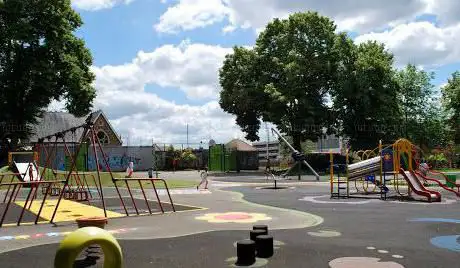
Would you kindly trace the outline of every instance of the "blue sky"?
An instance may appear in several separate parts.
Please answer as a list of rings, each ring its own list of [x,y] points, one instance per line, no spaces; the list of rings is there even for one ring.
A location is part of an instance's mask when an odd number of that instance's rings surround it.
[[[127,5],[120,5],[113,8],[100,10],[96,12],[92,11],[78,10],[84,22],[84,26],[78,30],[77,35],[84,39],[94,58],[94,65],[98,66],[111,65],[119,65],[131,62],[139,50],[150,51],[164,44],[179,44],[184,40],[189,40],[194,43],[200,43],[230,47],[237,45],[253,45],[257,36],[250,28],[229,33],[223,33],[222,29],[225,23],[217,23],[205,28],[199,28],[188,31],[171,34],[159,33],[154,30],[153,25],[157,23],[160,16],[167,10],[168,6],[157,1],[139,0]],[[207,101],[187,98],[184,92],[167,87],[163,87],[153,84],[149,84],[145,86],[146,91],[153,93],[166,100],[173,101],[178,104],[185,104],[202,105]]]
[[[300,3],[294,0],[224,0],[73,0],[73,5],[83,18],[84,26],[76,33],[84,39],[94,58],[93,68],[97,78],[95,84],[98,94],[95,106],[104,110],[111,121],[122,136],[136,137],[147,140],[161,140],[167,142],[180,142],[184,140],[182,130],[186,124],[193,125],[190,139],[199,142],[210,137],[221,141],[244,136],[235,125],[234,118],[221,110],[218,105],[218,71],[224,57],[234,45],[253,45],[259,31],[274,17],[284,17],[293,12],[315,10],[334,19],[340,29],[345,30],[358,41],[375,40],[385,43],[394,54],[398,65],[413,63],[427,70],[435,71],[436,77],[433,82],[437,86],[444,84],[452,72],[460,69],[460,50],[457,45],[460,40],[460,25],[456,15],[460,9],[460,4],[453,0],[445,0],[442,5],[433,0],[400,0],[374,1],[306,0]]]

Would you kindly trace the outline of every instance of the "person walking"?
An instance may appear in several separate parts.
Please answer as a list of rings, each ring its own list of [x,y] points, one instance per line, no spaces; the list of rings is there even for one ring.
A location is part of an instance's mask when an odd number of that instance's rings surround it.
[[[207,170],[209,170],[205,167],[203,171],[202,171],[200,175],[201,179],[201,181],[197,187],[196,186],[197,190],[198,190],[200,186],[204,184],[205,186],[204,190],[205,189],[208,189],[208,181],[207,177],[208,175]]]
[[[271,163],[270,158],[267,157],[267,160],[265,170],[266,173],[270,173],[271,171]]]

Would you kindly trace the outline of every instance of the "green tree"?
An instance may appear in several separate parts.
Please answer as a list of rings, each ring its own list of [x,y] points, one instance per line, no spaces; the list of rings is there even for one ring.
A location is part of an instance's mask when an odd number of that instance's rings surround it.
[[[307,154],[312,153],[312,152],[317,150],[317,145],[315,142],[308,140],[305,141],[300,144],[302,148],[304,153]],[[292,150],[280,139],[277,140],[280,142],[280,155],[285,158],[291,158]],[[288,136],[284,136],[285,139],[292,145],[293,141],[292,137]]]
[[[427,111],[424,113],[426,117],[424,118],[421,126],[420,127],[420,138],[419,142],[421,147],[429,150],[437,146],[447,147],[450,144],[449,129],[446,125],[446,116],[444,112],[441,107],[440,101],[436,100],[427,106]]]
[[[450,138],[455,145],[460,144],[460,72],[456,70],[452,75],[447,84],[442,90],[442,98],[443,104],[445,108],[447,120],[446,121],[449,128],[449,132]]]
[[[394,78],[393,55],[385,49],[384,45],[371,41],[356,46],[349,38],[343,34],[338,37],[337,46],[340,56],[341,62],[339,70],[339,81],[337,85],[331,92],[333,107],[334,128],[339,134],[348,138],[351,146],[355,149],[367,149],[376,147],[380,138],[384,141],[392,141],[397,135],[399,108],[396,101],[398,88]]]
[[[91,104],[96,94],[92,84],[94,77],[90,70],[92,62],[92,57],[83,40],[73,34],[83,24],[80,16],[72,9],[70,0],[4,0],[0,5],[0,123],[3,127],[0,132],[0,137],[3,142],[7,138],[13,139],[13,145],[19,139],[27,138],[31,131],[30,125],[36,123],[37,119],[48,106],[52,100],[66,100],[66,107],[69,112],[78,116],[82,116],[88,114],[92,108]]]
[[[413,65],[409,64],[403,69],[398,71],[395,76],[397,82],[399,87],[398,101],[402,117],[401,123],[402,121],[401,137],[404,137],[419,145],[428,145],[427,134],[436,134],[434,133],[427,133],[426,127],[429,125],[436,125],[440,110],[436,108],[437,102],[433,101],[435,90],[435,88],[431,81],[434,77],[434,73],[429,73],[423,70],[419,70]]]
[[[181,155],[181,159],[188,164],[191,162],[195,161],[197,158],[196,156],[191,149],[185,149],[182,153]]]
[[[322,127],[327,125],[328,113],[326,102],[327,93],[336,82],[337,74],[338,59],[335,49],[336,27],[333,21],[314,12],[296,13],[284,20],[276,19],[268,24],[257,40],[253,50],[235,46],[233,54],[227,55],[223,66],[220,71],[220,83],[223,89],[220,96],[220,105],[226,112],[236,115],[236,122],[247,135],[247,139],[253,141],[258,140],[258,131],[260,127],[260,120],[273,123],[281,132],[293,137],[293,145],[296,149],[301,150],[301,142],[310,139],[315,139],[322,134]]]

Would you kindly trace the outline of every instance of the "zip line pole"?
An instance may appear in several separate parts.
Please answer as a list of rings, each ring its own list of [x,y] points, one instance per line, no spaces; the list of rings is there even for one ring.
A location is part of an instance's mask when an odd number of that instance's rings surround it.
[[[298,152],[285,138],[281,136],[281,135],[276,129],[272,128],[271,127],[272,132],[273,132],[278,135],[277,136],[281,138],[286,145],[294,152]],[[316,171],[310,166],[306,160],[301,161],[310,169],[315,176],[317,181],[319,181],[320,177]]]

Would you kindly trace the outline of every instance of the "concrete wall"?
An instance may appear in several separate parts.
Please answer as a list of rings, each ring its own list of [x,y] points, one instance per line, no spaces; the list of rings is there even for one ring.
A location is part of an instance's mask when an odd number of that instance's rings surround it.
[[[151,146],[137,147],[125,147],[114,145],[103,146],[111,171],[124,172],[131,160],[134,164],[134,171],[145,171],[152,167],[154,159],[153,154],[153,149]],[[57,150],[51,151],[51,147],[47,149],[51,154],[50,163],[48,167],[58,170],[65,170],[65,150],[63,146],[58,146]],[[196,150],[195,153],[197,160],[191,163],[185,163],[179,162],[176,168],[196,168],[206,166],[208,158],[208,150],[200,151]],[[172,162],[171,158],[167,156],[167,152],[160,151],[156,151],[157,168],[160,170],[167,168],[172,169],[172,163],[166,163],[167,161]],[[96,163],[92,147],[88,148],[87,163],[87,168],[90,172],[96,170]],[[46,161],[46,156],[42,148],[39,154],[39,158],[40,166],[44,166]],[[107,168],[99,151],[98,152],[98,159],[101,170],[106,171]],[[70,144],[69,149],[73,153],[73,148]]]
[[[153,158],[152,147],[148,146],[144,147],[131,147],[109,146],[104,146],[104,151],[106,155],[109,165],[112,171],[125,171],[130,161],[134,162],[134,170],[146,170],[152,166],[153,162]],[[88,170],[96,170],[96,162],[93,153],[90,152],[88,155]],[[107,170],[101,155],[98,156],[99,164],[103,170]]]

